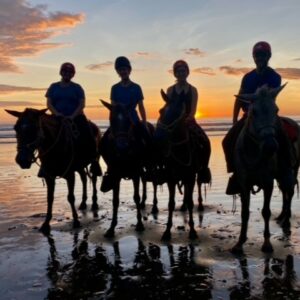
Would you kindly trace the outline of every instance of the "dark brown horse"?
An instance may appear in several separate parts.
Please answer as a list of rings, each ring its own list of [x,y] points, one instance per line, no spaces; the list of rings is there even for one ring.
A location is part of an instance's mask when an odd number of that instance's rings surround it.
[[[162,237],[165,240],[169,240],[171,236],[172,218],[175,207],[175,193],[176,185],[183,185],[184,189],[184,196],[183,203],[187,206],[189,214],[189,222],[190,230],[189,237],[192,239],[196,238],[197,236],[194,226],[193,215],[193,193],[196,177],[199,172],[207,166],[207,160],[210,156],[210,144],[207,137],[208,145],[204,145],[199,136],[193,136],[188,126],[186,126],[185,103],[178,99],[169,99],[165,93],[161,91],[162,97],[166,104],[160,111],[160,115],[155,132],[154,137],[159,157],[161,158],[161,164],[165,166],[167,181],[169,192],[169,213],[167,227]],[[199,176],[199,184],[201,183]]]
[[[270,204],[275,178],[278,182],[283,196],[283,208],[280,217],[283,227],[290,227],[289,219],[291,216],[291,203],[297,181],[297,175],[299,167],[300,157],[300,129],[296,122],[289,120],[296,130],[296,137],[295,142],[291,144],[284,134],[281,120],[278,115],[278,108],[275,101],[276,97],[284,86],[274,89],[263,87],[257,90],[255,94],[247,95],[238,95],[239,98],[245,101],[252,101],[244,127],[241,132],[236,143],[234,155],[235,159],[236,175],[241,191],[241,198],[242,210],[241,214],[242,224],[239,239],[233,248],[233,252],[243,252],[243,245],[247,239],[247,232],[249,216],[250,195],[255,186],[263,190],[264,198],[262,213],[265,222],[264,237],[264,242],[261,250],[265,252],[272,252],[273,248],[270,239],[269,220],[271,215]],[[290,151],[294,154],[291,155],[286,151]]]
[[[113,237],[115,232],[115,228],[117,224],[118,215],[120,183],[121,179],[130,179],[133,181],[134,193],[133,198],[135,202],[137,211],[137,218],[136,231],[144,231],[144,226],[142,222],[141,208],[141,201],[139,191],[140,180],[143,170],[146,152],[146,146],[141,137],[141,124],[134,124],[130,115],[131,108],[120,104],[113,105],[101,100],[102,104],[110,111],[110,126],[104,134],[100,146],[100,153],[107,165],[107,177],[113,190],[113,215],[111,225],[105,234],[105,237]]]
[[[54,198],[55,180],[58,176],[66,179],[68,188],[68,200],[71,206],[73,217],[73,223],[74,227],[80,226],[75,206],[74,186],[75,184],[75,171],[79,172],[83,185],[83,192],[82,201],[80,208],[85,210],[87,197],[87,178],[85,168],[91,163],[91,168],[93,188],[93,202],[92,209],[96,210],[98,208],[97,201],[97,192],[96,187],[97,175],[95,171],[95,163],[99,158],[99,154],[84,148],[85,147],[82,143],[78,144],[83,138],[77,136],[79,132],[75,124],[67,120],[59,120],[54,116],[45,114],[47,109],[38,110],[27,108],[22,112],[5,110],[10,114],[18,118],[14,128],[16,132],[17,144],[17,151],[16,162],[24,169],[29,169],[33,163],[39,158],[41,165],[41,169],[47,185],[47,203],[48,205],[46,219],[39,230],[47,235],[50,231],[50,221],[52,217],[52,209]],[[90,122],[91,129],[95,137],[96,146],[100,141],[100,132],[96,125]],[[37,157],[34,156],[37,150]]]

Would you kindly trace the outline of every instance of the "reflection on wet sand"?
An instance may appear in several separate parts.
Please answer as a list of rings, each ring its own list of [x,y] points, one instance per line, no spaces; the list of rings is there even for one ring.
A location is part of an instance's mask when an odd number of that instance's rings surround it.
[[[50,255],[48,259],[47,273],[53,287],[48,290],[47,299],[111,299],[115,298],[130,299],[227,299],[227,297],[217,297],[217,288],[214,284],[218,276],[212,267],[200,263],[196,253],[199,249],[192,244],[185,246],[173,245],[159,246],[150,243],[146,246],[141,240],[131,236],[106,245],[96,246],[91,252],[88,242],[89,231],[85,230],[80,240],[78,232],[74,234],[74,243],[71,255],[71,261],[62,263],[56,247],[54,237],[48,236]],[[236,278],[230,282],[226,293],[222,292],[222,296],[227,294],[229,299],[300,299],[300,292],[297,286],[297,278],[294,270],[293,255],[287,255],[285,259],[266,258],[261,266],[263,274],[262,279],[259,283],[253,274],[254,267],[248,264],[247,256],[236,257],[240,278]],[[222,278],[225,283],[229,278]],[[133,250],[133,254],[127,252]]]
[[[100,299],[105,298],[140,299],[152,299],[167,298],[178,299],[182,298],[193,299],[196,297],[211,298],[212,280],[211,270],[207,266],[202,266],[195,262],[194,257],[195,250],[193,245],[176,247],[176,249],[170,244],[167,248],[167,256],[162,258],[161,253],[161,249],[158,245],[150,244],[146,247],[140,239],[130,237],[128,242],[137,244],[134,255],[133,260],[124,264],[122,257],[122,250],[126,251],[124,241],[117,241],[112,244],[112,259],[108,258],[110,256],[108,247],[96,247],[94,253],[90,254],[88,250],[88,233],[86,230],[81,241],[78,239],[78,235],[74,234],[74,247],[72,251],[73,261],[63,265],[59,261],[59,255],[56,250],[54,238],[49,235],[48,240],[50,248],[50,257],[48,261],[48,276],[52,283],[54,288],[49,289],[47,299],[73,299],[96,296]],[[164,259],[169,260],[164,263]]]

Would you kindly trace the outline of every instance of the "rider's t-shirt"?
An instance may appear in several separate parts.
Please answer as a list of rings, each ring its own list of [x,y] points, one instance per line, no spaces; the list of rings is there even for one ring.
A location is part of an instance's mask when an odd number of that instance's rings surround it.
[[[55,83],[51,84],[46,93],[46,97],[51,99],[51,103],[57,111],[65,116],[71,116],[81,103],[81,101],[85,100],[85,95],[84,91],[80,85],[76,83],[72,82],[66,86],[62,86],[60,81]]]
[[[133,82],[132,82],[127,86],[122,85],[120,82],[112,86],[111,91],[111,97],[110,97],[113,103],[127,106],[131,113],[132,120],[134,123],[139,121],[138,115],[136,109],[138,103],[144,99],[143,94],[141,87],[137,84]]]
[[[242,78],[241,89],[243,94],[250,94],[255,93],[256,89],[266,84],[269,86],[267,87],[275,88],[279,87],[281,84],[281,76],[273,69],[269,67],[268,67],[264,73],[262,74],[257,73],[256,69],[255,69],[248,73],[244,75],[243,80]],[[247,112],[250,104],[242,102],[242,108],[244,112]]]

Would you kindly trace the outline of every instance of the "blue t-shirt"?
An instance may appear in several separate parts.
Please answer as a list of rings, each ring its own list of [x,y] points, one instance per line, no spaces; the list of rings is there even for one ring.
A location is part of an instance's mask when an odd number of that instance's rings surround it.
[[[84,91],[80,85],[76,83],[72,82],[66,86],[62,86],[60,81],[55,83],[51,84],[46,93],[46,97],[51,99],[51,103],[57,111],[65,116],[71,116],[78,107],[80,105],[81,101],[85,99],[85,95]]]
[[[267,67],[267,68],[263,74],[261,74],[257,73],[256,69],[255,69],[248,73],[244,75],[243,79],[242,80],[241,87],[242,93],[247,94],[251,94],[256,92],[257,88],[258,88],[266,84],[271,88],[276,88],[280,86],[281,84],[281,77],[276,71],[269,67]],[[244,112],[247,112],[250,104],[242,102],[241,101],[242,108]]]
[[[128,105],[131,112],[131,115],[133,122],[137,122],[139,120],[138,115],[136,111],[137,104],[144,99],[143,94],[141,87],[137,84],[133,82],[132,82],[127,86],[123,86],[120,82],[112,86],[111,91],[111,95],[110,97],[113,103],[120,104],[127,106]]]

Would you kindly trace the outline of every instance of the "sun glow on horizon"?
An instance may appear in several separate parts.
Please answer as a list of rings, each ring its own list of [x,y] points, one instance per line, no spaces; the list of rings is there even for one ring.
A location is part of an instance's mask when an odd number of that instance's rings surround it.
[[[205,115],[202,111],[198,110],[197,110],[195,115],[195,119],[199,119],[200,118],[205,117]]]

